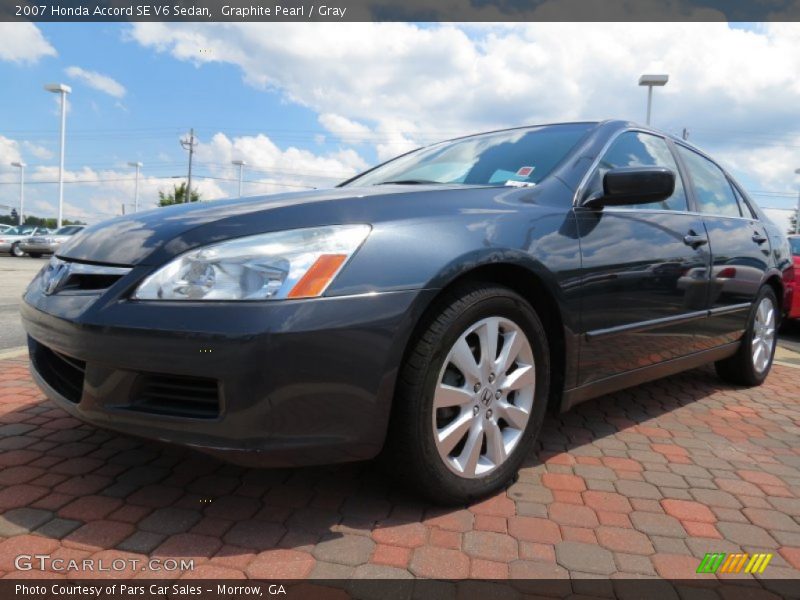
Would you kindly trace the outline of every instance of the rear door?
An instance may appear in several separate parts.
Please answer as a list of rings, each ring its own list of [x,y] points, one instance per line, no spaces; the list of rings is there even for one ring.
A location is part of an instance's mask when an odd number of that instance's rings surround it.
[[[689,212],[689,201],[678,165],[667,142],[662,137],[641,131],[625,131],[614,140],[602,157],[581,193],[583,198],[602,189],[602,178],[610,168],[635,166],[664,166],[676,172],[676,186],[673,196],[662,203],[620,207],[605,207],[602,211],[576,209],[579,226],[582,262],[581,307],[582,330],[585,340],[581,348],[579,385],[686,355],[698,350],[697,321],[706,318],[710,259],[702,216]]]
[[[708,305],[711,313],[705,327],[699,332],[710,346],[738,340],[745,330],[750,308],[764,279],[768,266],[770,247],[766,230],[721,168],[708,158],[683,145],[678,145],[678,153],[688,173],[697,209],[702,215],[709,239],[712,263]]]

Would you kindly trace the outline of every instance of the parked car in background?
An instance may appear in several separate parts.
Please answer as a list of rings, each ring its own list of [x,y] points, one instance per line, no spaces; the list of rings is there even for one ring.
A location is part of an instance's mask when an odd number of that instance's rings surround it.
[[[793,273],[786,285],[790,291],[789,296],[788,308],[786,316],[790,319],[800,319],[800,235],[790,235],[789,239],[794,265]]]
[[[1,234],[12,228],[14,226],[7,224],[0,224],[0,234]]]
[[[0,253],[9,253],[17,257],[24,256],[25,253],[20,246],[21,243],[25,238],[36,235],[44,235],[50,232],[47,228],[28,225],[21,225],[23,226],[12,227],[4,232],[0,233]]]
[[[460,504],[507,486],[536,441],[547,410],[565,410],[588,399],[712,362],[722,380],[747,387],[761,384],[770,372],[784,293],[784,272],[793,265],[788,241],[725,170],[694,146],[664,133],[625,121],[542,125],[464,137],[413,151],[330,189],[173,206],[117,218],[86,229],[63,244],[27,288],[21,307],[35,380],[49,398],[77,419],[129,434],[186,445],[248,465],[289,466],[370,459],[385,449],[397,476],[441,503]],[[685,273],[693,273],[692,281],[679,286]]]
[[[42,233],[23,239],[19,244],[21,251],[34,258],[38,258],[45,254],[54,254],[60,245],[62,243],[86,227],[83,225],[69,225],[61,228],[52,233]]]

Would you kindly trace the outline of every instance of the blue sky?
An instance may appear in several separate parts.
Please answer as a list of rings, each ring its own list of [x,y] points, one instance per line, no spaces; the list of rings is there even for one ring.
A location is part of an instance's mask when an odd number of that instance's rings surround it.
[[[800,103],[800,27],[796,24],[749,25],[703,24],[620,24],[599,28],[594,24],[477,25],[348,24],[236,24],[0,24],[0,88],[12,91],[0,97],[0,205],[17,204],[16,171],[7,164],[20,158],[28,164],[27,213],[55,214],[56,185],[32,182],[54,180],[58,149],[57,97],[42,90],[43,83],[60,81],[73,86],[67,123],[66,178],[106,183],[70,183],[65,186],[66,216],[94,221],[116,214],[133,198],[132,170],[125,164],[136,159],[144,163],[140,202],[146,208],[186,170],[187,155],[177,141],[193,126],[200,141],[195,172],[202,192],[209,199],[236,194],[235,172],[230,159],[247,160],[245,195],[329,185],[374,163],[418,145],[464,133],[534,122],[613,117],[644,120],[644,91],[635,84],[642,72],[670,72],[670,84],[656,91],[653,124],[676,134],[687,126],[691,140],[723,160],[763,206],[792,207],[799,181],[792,171],[800,165],[800,128],[796,108]]]

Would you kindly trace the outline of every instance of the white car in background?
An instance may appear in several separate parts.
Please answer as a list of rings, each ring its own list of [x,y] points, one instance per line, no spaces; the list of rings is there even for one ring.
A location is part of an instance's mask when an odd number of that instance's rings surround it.
[[[58,248],[60,244],[85,228],[85,225],[68,225],[61,228],[52,233],[42,234],[37,234],[22,240],[19,244],[21,251],[34,258],[38,258],[44,254],[54,254]]]
[[[0,253],[9,253],[17,257],[24,256],[25,252],[21,249],[20,244],[23,240],[31,236],[40,235],[45,235],[50,232],[47,228],[28,225],[21,225],[23,226],[12,227],[4,232],[0,233]]]

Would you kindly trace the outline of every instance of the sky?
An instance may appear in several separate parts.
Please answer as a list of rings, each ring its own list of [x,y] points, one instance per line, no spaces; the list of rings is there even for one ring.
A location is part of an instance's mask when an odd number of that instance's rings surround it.
[[[55,217],[57,197],[59,112],[58,96],[42,90],[45,83],[62,82],[73,87],[68,101],[64,217],[93,223],[133,209],[134,171],[127,162],[141,161],[140,209],[155,207],[159,190],[167,191],[186,177],[188,155],[179,143],[193,127],[198,139],[193,175],[204,200],[236,196],[238,171],[230,161],[245,160],[243,194],[254,195],[330,186],[378,162],[427,143],[488,129],[556,121],[615,118],[644,122],[647,92],[636,84],[641,73],[669,73],[669,84],[655,90],[652,125],[674,134],[689,131],[689,140],[719,159],[763,207],[794,208],[800,183],[795,171],[800,165],[800,24],[648,23],[417,24],[407,23],[167,23],[0,23],[0,214],[19,204],[18,170],[9,165],[14,161],[26,162],[26,214]]]

